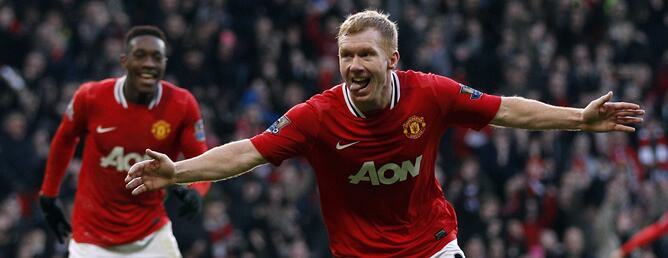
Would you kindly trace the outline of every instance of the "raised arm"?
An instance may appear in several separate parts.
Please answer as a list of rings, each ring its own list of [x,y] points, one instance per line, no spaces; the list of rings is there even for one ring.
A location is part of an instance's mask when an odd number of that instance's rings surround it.
[[[612,97],[612,91],[606,94],[591,102],[584,108],[559,107],[543,103],[539,101],[527,99],[519,97],[503,97],[498,111],[491,124],[498,126],[528,129],[533,130],[579,130],[597,132],[619,131],[626,132],[632,132],[636,129],[626,124],[638,123],[642,122],[642,118],[637,116],[642,116],[645,111],[641,109],[639,105],[631,103],[621,102],[608,102]]]
[[[187,183],[201,181],[212,181],[228,179],[242,174],[254,168],[267,162],[248,139],[245,139],[213,148],[198,156],[174,163],[164,154],[148,150],[145,152],[151,159],[136,163],[131,167],[125,180],[127,189],[133,189],[132,194],[136,195],[148,191],[160,189],[173,184]]]

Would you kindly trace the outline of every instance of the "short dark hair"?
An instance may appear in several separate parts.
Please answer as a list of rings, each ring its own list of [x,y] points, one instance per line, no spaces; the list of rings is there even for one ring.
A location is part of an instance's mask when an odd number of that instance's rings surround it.
[[[156,37],[160,39],[166,43],[166,38],[163,32],[158,27],[149,25],[142,25],[140,26],[134,26],[126,33],[124,41],[125,50],[126,52],[130,50],[130,46],[129,45],[131,40],[139,36],[152,36]]]

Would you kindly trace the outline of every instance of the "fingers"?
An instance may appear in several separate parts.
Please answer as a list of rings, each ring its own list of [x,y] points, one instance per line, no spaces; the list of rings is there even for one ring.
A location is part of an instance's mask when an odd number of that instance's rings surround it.
[[[67,234],[71,233],[71,225],[66,221],[64,221],[63,226],[66,233]]]
[[[145,184],[141,184],[132,191],[132,195],[137,195],[145,192],[149,190]]]
[[[615,131],[625,132],[630,133],[635,132],[635,128],[633,127],[628,126],[620,124],[616,124],[613,129]]]
[[[132,165],[130,169],[129,169],[126,177],[125,180],[126,183],[133,179],[134,178],[142,176],[143,173],[146,168],[150,166],[152,160],[145,160],[136,163]]]
[[[131,193],[133,194],[131,195],[137,195],[151,190],[149,186],[145,183],[141,177],[138,177],[133,179],[128,183],[126,185],[126,189],[133,189]],[[150,186],[150,181],[149,184]]]
[[[69,235],[71,231],[71,226],[66,221],[62,221],[62,222],[57,224],[53,229],[54,229],[55,235],[59,243],[63,244],[66,239]]]
[[[125,185],[126,189],[132,189],[137,187],[143,184],[143,181],[141,177],[136,177],[138,178],[134,178]]]
[[[627,124],[637,123],[641,123],[643,122],[643,118],[635,117],[631,117],[625,116],[623,117],[617,117],[616,119],[616,123]]]
[[[643,110],[621,110],[614,114],[618,117],[629,116],[640,116],[644,115],[645,111]]]
[[[608,102],[604,104],[605,107],[617,110],[623,109],[636,110],[641,110],[639,105],[634,103],[622,102]]]

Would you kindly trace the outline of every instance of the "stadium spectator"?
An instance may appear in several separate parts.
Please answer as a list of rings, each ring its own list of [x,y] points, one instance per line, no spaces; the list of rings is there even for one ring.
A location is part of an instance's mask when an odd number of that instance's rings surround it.
[[[434,166],[439,140],[448,127],[457,126],[479,130],[487,125],[537,130],[576,130],[596,132],[635,132],[634,128],[627,125],[641,122],[644,111],[635,103],[611,102],[612,91],[598,98],[581,109],[554,106],[526,98],[488,95],[442,76],[411,71],[396,70],[399,59],[396,25],[384,14],[374,11],[364,11],[349,15],[341,25],[337,36],[340,72],[344,82],[292,108],[261,134],[217,147],[197,157],[174,163],[166,154],[147,149],[146,154],[153,159],[136,163],[128,172],[127,187],[135,195],[180,183],[220,180],[235,177],[265,163],[279,165],[286,159],[297,156],[304,157],[313,167],[316,174],[324,218],[328,229],[331,251],[334,256],[378,256],[457,257],[464,255],[457,243],[457,220],[452,205],[446,201],[435,176]],[[546,191],[539,181],[544,175],[539,164],[527,166],[527,195],[541,197]],[[583,234],[579,228],[568,228],[565,239],[568,255],[584,258]],[[466,246],[474,257],[482,257],[486,251],[480,238],[473,238]],[[526,202],[528,223],[544,223],[537,213],[536,202]],[[434,39],[430,38],[431,57],[443,54],[440,35],[432,31]],[[478,168],[463,168],[465,181],[474,177]],[[535,232],[525,234],[524,241],[539,237],[541,224]],[[531,144],[530,157],[541,155],[536,144]],[[480,202],[472,198],[469,204],[478,207]],[[528,163],[541,163],[529,158]],[[532,243],[527,250],[534,249]]]

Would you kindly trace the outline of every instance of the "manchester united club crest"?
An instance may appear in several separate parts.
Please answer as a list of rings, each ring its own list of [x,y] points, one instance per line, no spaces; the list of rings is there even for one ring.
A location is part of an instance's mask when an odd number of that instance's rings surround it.
[[[420,137],[424,132],[426,127],[426,123],[423,117],[422,117],[414,115],[410,117],[403,124],[403,132],[406,136],[407,137],[411,139],[416,139]]]
[[[169,123],[163,120],[159,120],[153,124],[152,127],[151,132],[156,139],[158,140],[162,140],[166,138],[169,134],[171,130],[171,127]]]

